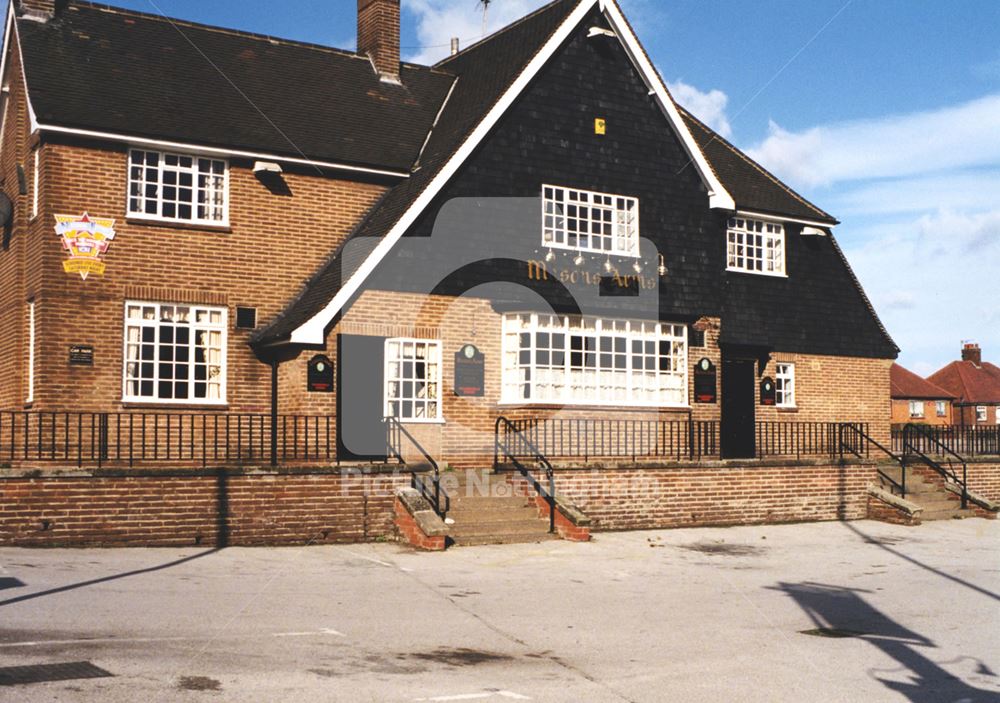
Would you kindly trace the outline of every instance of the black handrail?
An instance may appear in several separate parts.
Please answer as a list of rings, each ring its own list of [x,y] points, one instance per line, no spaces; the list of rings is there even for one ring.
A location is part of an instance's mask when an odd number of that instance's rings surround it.
[[[554,470],[550,462],[526,436],[507,418],[501,416],[495,421],[494,464],[494,471],[499,470],[501,463],[501,451],[505,460],[509,460],[532,485],[536,492],[545,499],[549,506],[549,533],[555,533],[555,491]],[[529,469],[519,461],[516,450],[512,451],[506,442],[512,437],[526,449],[531,460],[541,464],[545,471],[548,485],[547,490],[534,476]],[[504,429],[504,441],[501,445],[501,425]]]
[[[903,455],[911,454],[919,459],[925,464],[946,478],[961,486],[961,508],[966,510],[968,503],[967,474],[967,464],[966,459],[940,441],[920,425],[911,423],[904,426],[903,439]],[[937,449],[948,461],[948,467],[946,468],[920,450],[912,440],[913,435],[917,435],[926,442]],[[955,467],[955,460],[962,465],[962,478],[959,480]]]
[[[845,450],[863,460],[869,458],[869,448],[873,445],[900,465],[901,471],[901,478],[898,482],[880,469],[877,469],[879,475],[898,490],[901,498],[906,498],[906,463],[904,457],[896,454],[869,435],[862,425],[853,423],[839,423],[838,428],[838,446],[840,457],[842,461]],[[855,444],[848,444],[844,437],[846,429],[854,433]],[[857,447],[857,443],[865,443],[866,454],[862,454]]]
[[[406,438],[415,449],[420,453],[432,470],[431,481],[432,486],[428,487],[424,477],[419,475],[415,470],[411,471],[411,486],[420,492],[423,497],[429,502],[437,515],[444,521],[450,509],[450,497],[441,484],[439,465],[425,449],[402,424],[397,417],[385,417],[384,421],[387,427],[386,440],[388,454],[393,457],[404,466],[408,464],[403,455],[402,448],[402,438]]]

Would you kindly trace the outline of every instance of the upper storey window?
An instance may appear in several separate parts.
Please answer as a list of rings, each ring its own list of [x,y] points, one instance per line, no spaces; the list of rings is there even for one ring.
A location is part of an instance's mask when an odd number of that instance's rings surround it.
[[[727,269],[766,275],[782,276],[786,274],[785,261],[785,240],[783,226],[778,223],[742,218],[729,218],[727,235]]]
[[[639,215],[637,198],[545,185],[543,189],[543,246],[581,251],[628,256],[639,256]]]
[[[133,149],[129,152],[128,213],[134,217],[199,224],[224,225],[228,224],[228,165],[224,160],[180,154]]]

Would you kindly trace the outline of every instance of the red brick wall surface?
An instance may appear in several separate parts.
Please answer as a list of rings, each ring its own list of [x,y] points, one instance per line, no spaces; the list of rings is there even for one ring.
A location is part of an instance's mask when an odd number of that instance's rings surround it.
[[[0,479],[0,544],[11,546],[177,546],[218,544],[222,522],[230,545],[282,545],[362,542],[394,535],[393,506],[395,489],[409,484],[409,477],[389,474],[363,475],[349,472],[294,475],[263,474],[227,476],[223,482],[217,475],[165,476],[92,476]]]

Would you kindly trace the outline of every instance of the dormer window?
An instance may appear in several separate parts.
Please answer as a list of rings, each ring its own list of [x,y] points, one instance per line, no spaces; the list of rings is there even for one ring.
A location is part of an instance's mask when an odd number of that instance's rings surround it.
[[[639,253],[639,219],[638,198],[546,185],[543,188],[543,246],[593,253],[636,257]]]
[[[785,239],[783,227],[778,223],[737,217],[729,219],[727,234],[727,270],[765,275],[782,276],[786,275],[785,262]]]

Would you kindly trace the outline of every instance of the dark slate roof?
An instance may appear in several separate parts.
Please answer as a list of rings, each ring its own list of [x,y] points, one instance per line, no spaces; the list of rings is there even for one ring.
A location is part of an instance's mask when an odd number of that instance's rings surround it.
[[[408,172],[454,78],[433,68],[403,65],[400,86],[381,82],[368,59],[349,52],[202,25],[73,0],[55,19],[44,23],[22,19],[17,21],[31,102],[40,123],[363,166]]]
[[[890,369],[891,395],[892,399],[903,399],[952,400],[956,397],[950,392],[924,379],[895,362]]]
[[[716,175],[733,198],[738,208],[760,212],[766,214],[782,215],[835,225],[839,222],[832,216],[809,202],[679,105],[680,112],[695,140],[705,155]]]
[[[954,361],[929,377],[929,381],[949,391],[962,403],[1000,404],[1000,367],[986,361],[979,365],[971,361]]]
[[[455,87],[442,110],[438,123],[430,135],[417,168],[410,178],[391,189],[373,209],[367,218],[279,318],[255,338],[254,344],[264,344],[285,338],[324,307],[375,246],[426,188],[442,168],[575,7],[580,0],[556,0],[488,38],[437,64],[436,69],[449,71],[457,77]]]

